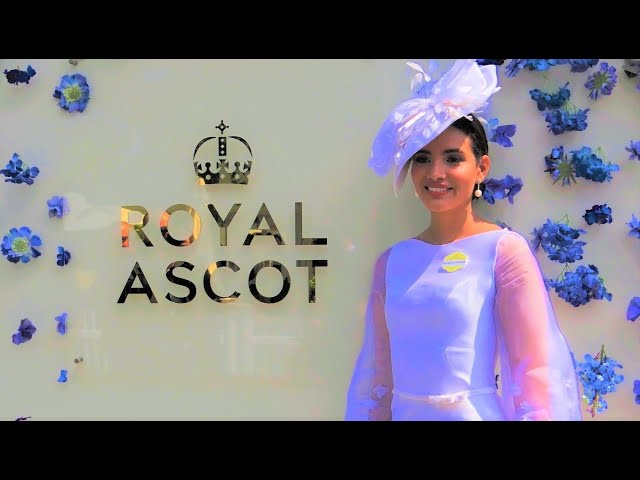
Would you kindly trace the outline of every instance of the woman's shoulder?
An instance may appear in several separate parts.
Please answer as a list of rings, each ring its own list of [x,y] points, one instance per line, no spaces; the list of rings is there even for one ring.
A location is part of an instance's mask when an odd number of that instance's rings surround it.
[[[497,251],[498,257],[513,256],[520,256],[524,255],[528,256],[533,254],[532,248],[528,240],[519,232],[509,229],[505,229],[505,234],[500,237],[497,244]]]

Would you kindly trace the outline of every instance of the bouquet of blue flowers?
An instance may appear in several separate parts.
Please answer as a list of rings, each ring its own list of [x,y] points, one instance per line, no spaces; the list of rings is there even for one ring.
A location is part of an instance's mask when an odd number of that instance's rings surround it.
[[[587,354],[584,355],[584,362],[577,364],[576,372],[583,385],[583,397],[586,401],[588,405],[587,411],[594,417],[596,413],[601,413],[606,410],[608,406],[604,396],[609,393],[616,391],[616,385],[624,382],[624,376],[615,372],[616,368],[624,368],[621,364],[605,354],[605,347],[602,345],[600,352],[594,356]]]

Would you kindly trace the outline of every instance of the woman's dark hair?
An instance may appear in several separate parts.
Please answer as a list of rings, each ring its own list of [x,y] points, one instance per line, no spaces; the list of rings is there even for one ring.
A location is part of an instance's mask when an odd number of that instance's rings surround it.
[[[471,138],[472,142],[472,147],[474,155],[478,161],[484,155],[488,155],[488,141],[484,127],[480,121],[474,116],[470,115],[472,119],[471,121],[464,116],[452,123],[452,126],[463,132]]]
[[[454,122],[452,126],[463,132],[471,138],[472,142],[472,149],[478,163],[483,155],[488,155],[488,142],[485,130],[481,122],[474,116],[471,115],[472,120],[470,121],[464,116]],[[486,187],[483,181],[479,186],[480,190],[484,193]],[[478,199],[472,194],[472,202]]]

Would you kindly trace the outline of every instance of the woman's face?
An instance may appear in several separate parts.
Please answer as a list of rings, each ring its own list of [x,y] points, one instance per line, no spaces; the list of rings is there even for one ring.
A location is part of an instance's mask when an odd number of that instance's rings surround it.
[[[482,181],[488,172],[489,166],[489,157],[485,154],[479,163],[473,153],[471,138],[457,128],[450,126],[441,134],[415,154],[412,158],[411,175],[416,193],[426,207],[432,212],[443,212],[449,210],[467,207],[471,200],[477,182]]]

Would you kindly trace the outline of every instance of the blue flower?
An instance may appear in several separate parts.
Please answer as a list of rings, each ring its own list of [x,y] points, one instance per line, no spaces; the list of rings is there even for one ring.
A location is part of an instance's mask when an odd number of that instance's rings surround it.
[[[532,100],[536,101],[538,110],[543,112],[545,109],[554,110],[560,108],[567,102],[570,97],[571,93],[568,87],[569,83],[568,81],[564,86],[559,89],[555,94],[544,92],[538,89],[529,90],[530,96]]]
[[[630,141],[630,146],[625,148],[626,151],[630,152],[629,160],[636,159],[640,160],[640,141]]]
[[[604,204],[602,205],[594,205],[591,209],[587,209],[585,214],[583,217],[588,224],[591,225],[595,223],[601,224],[612,223],[611,208]]]
[[[589,97],[596,101],[599,94],[606,95],[610,95],[617,82],[616,68],[606,62],[602,62],[600,65],[600,71],[594,73],[589,76],[587,82],[585,83],[585,87],[590,90]]]
[[[476,59],[476,63],[481,66],[488,65],[502,65],[505,61],[505,59]]]
[[[575,307],[585,304],[592,300],[600,300],[605,299],[608,301],[612,301],[612,294],[606,290],[603,279],[598,276],[599,271],[596,266],[590,264],[588,267],[580,266],[573,272],[567,271],[560,280],[548,280],[547,285],[555,290],[558,296]]]
[[[553,222],[548,218],[546,222],[539,230],[535,228],[532,233],[534,236],[532,243],[533,249],[537,251],[538,247],[541,246],[548,256],[550,260],[557,261],[561,263],[572,263],[583,258],[582,256],[583,252],[582,248],[586,243],[576,239],[583,233],[587,232],[582,229],[574,229],[565,223],[557,222]]]
[[[635,402],[636,404],[640,404],[640,380],[634,380],[633,394],[635,395]]]
[[[589,408],[586,410],[593,416],[606,410],[608,406],[604,398],[605,395],[616,391],[616,385],[624,382],[624,376],[615,371],[616,368],[624,368],[621,364],[605,354],[604,344],[602,345],[601,350],[595,357],[589,354],[584,355],[584,362],[577,365],[576,372],[583,385],[583,398],[588,402]]]
[[[632,322],[636,320],[640,315],[640,297],[633,297],[630,302],[627,309],[626,315],[626,319]]]
[[[41,254],[35,247],[41,246],[42,244],[40,237],[32,234],[31,230],[28,227],[24,226],[19,229],[12,227],[8,235],[4,236],[0,249],[3,255],[7,256],[7,260],[13,263],[18,263],[18,261],[25,263],[29,262],[33,258],[38,258]]]
[[[548,128],[555,136],[570,131],[584,131],[588,127],[587,120],[587,114],[591,109],[585,109],[583,110],[576,107],[569,108],[564,106],[563,108],[549,112],[545,116],[545,120],[548,124]]]
[[[576,72],[581,73],[594,66],[598,63],[599,59],[568,59],[568,62],[571,66],[570,72]]]
[[[13,84],[17,85],[20,83],[24,83],[29,84],[31,77],[35,76],[36,72],[31,65],[28,65],[27,70],[23,71],[19,69],[5,70],[3,72],[6,77],[9,84]]]
[[[537,252],[537,251],[540,246],[542,242],[543,237],[545,234],[544,227],[543,227],[539,229],[534,227],[533,233],[532,231],[533,238],[531,242],[532,249]]]
[[[57,330],[61,335],[65,335],[67,330],[67,313],[63,313],[59,316],[55,317],[55,319],[58,323],[57,326]]]
[[[635,217],[635,214],[632,214],[632,218],[630,222],[626,223],[631,229],[628,234],[637,238],[640,238],[640,220]]]
[[[513,203],[514,196],[520,191],[523,186],[523,181],[519,178],[515,178],[510,175],[506,175],[504,179],[499,180],[493,179],[486,180],[484,183],[485,188],[483,192],[483,197],[488,203],[493,204],[495,203],[495,199],[502,199],[507,198],[512,205]]]
[[[60,107],[70,112],[76,111],[83,112],[87,105],[90,98],[90,89],[85,77],[80,74],[73,74],[71,75],[66,75],[61,78],[60,85],[55,88],[53,97],[59,99],[58,103]]]
[[[493,118],[488,121],[489,135],[489,141],[496,143],[504,147],[512,147],[513,144],[509,137],[512,137],[516,132],[516,125],[514,124],[498,126],[499,121],[498,118]]]
[[[576,172],[574,163],[568,157],[564,152],[563,145],[552,149],[551,153],[544,158],[547,167],[544,171],[549,173],[554,179],[553,184],[557,183],[561,179],[561,186],[569,186],[572,182],[577,183],[575,176]]]
[[[513,59],[505,68],[505,72],[508,77],[515,77],[519,72],[526,64],[526,60],[522,59]]]
[[[572,162],[575,167],[576,175],[595,182],[601,183],[612,180],[611,172],[619,171],[620,167],[616,164],[609,163],[605,164],[603,159],[597,156],[595,152],[599,152],[599,148],[593,151],[588,147],[583,147],[579,150],[572,150]]]
[[[57,195],[46,201],[49,209],[49,216],[50,218],[54,217],[61,218],[70,211],[66,200],[63,196],[57,196]]]
[[[58,266],[62,267],[68,264],[70,260],[71,256],[70,252],[66,250],[62,246],[58,246],[57,262],[56,262]]]
[[[25,183],[31,186],[34,182],[34,178],[39,174],[39,169],[36,167],[30,167],[21,160],[20,156],[16,153],[14,153],[12,159],[7,164],[4,169],[0,169],[0,173],[6,177],[5,182],[8,182],[18,184]]]
[[[20,321],[20,325],[17,332],[12,337],[12,342],[17,345],[24,343],[30,340],[37,329],[29,319],[25,318]]]
[[[67,381],[67,370],[63,369],[60,371],[60,375],[57,381],[61,383],[66,383]]]

